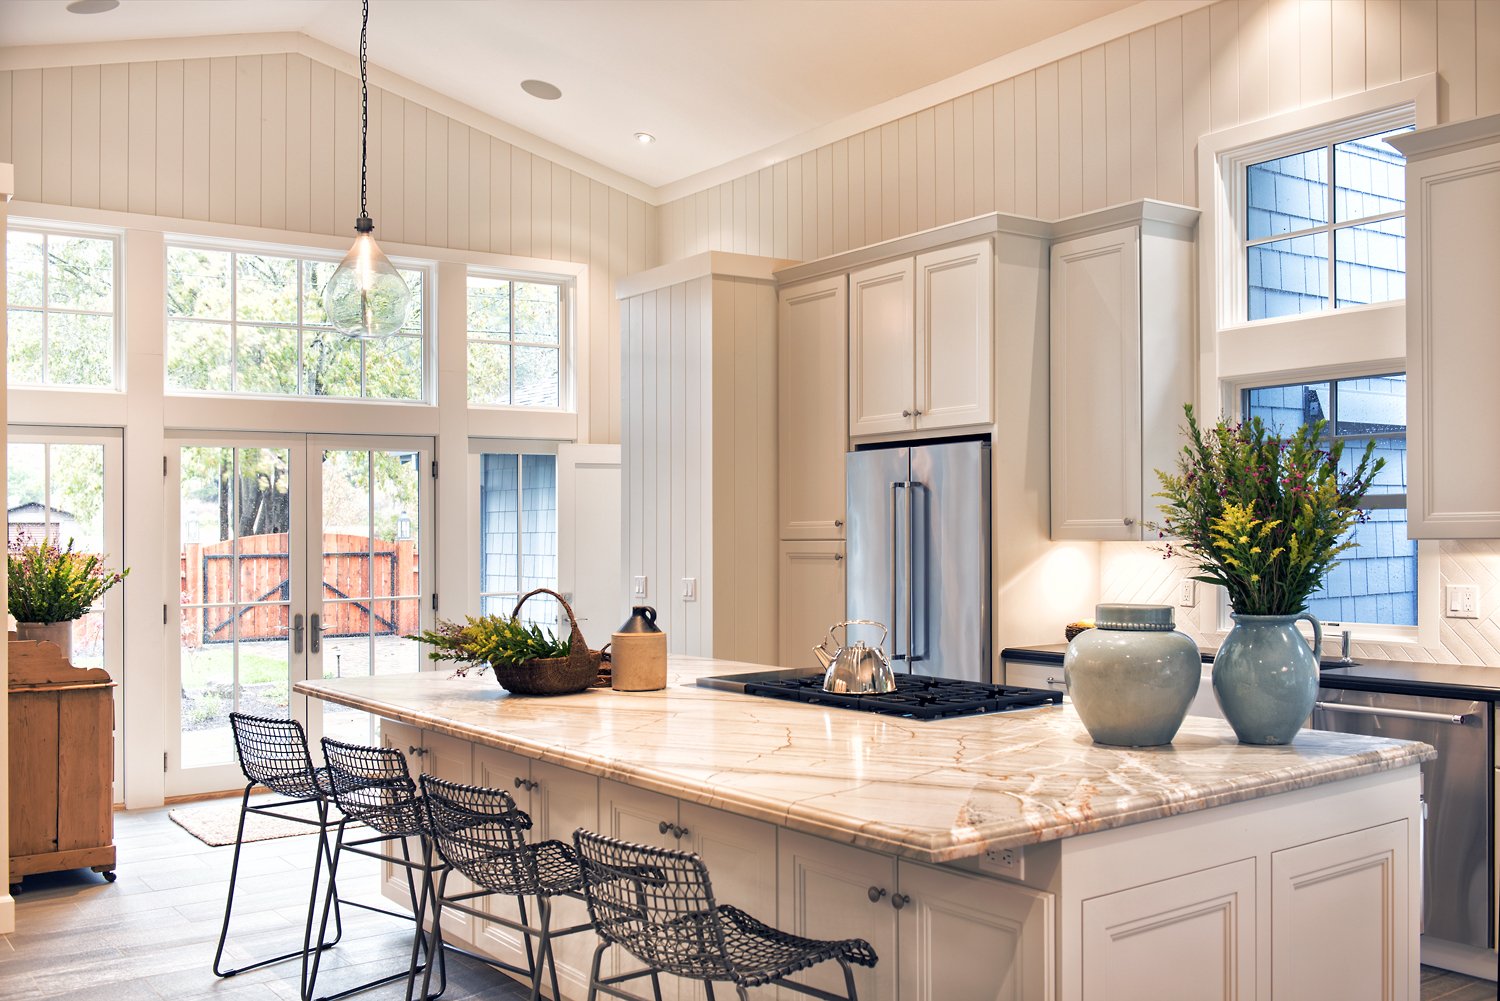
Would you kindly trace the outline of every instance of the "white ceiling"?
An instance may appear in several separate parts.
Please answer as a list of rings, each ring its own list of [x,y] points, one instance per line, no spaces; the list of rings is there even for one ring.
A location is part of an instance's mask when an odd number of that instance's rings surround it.
[[[368,50],[371,62],[656,188],[754,154],[1128,6],[1132,0],[549,0],[372,0]],[[357,50],[360,13],[358,0],[126,0],[113,12],[83,17],[66,12],[66,0],[8,0],[0,4],[0,41],[12,46],[269,32],[299,32],[350,53]],[[530,77],[551,81],[564,92],[559,101],[540,101],[521,92],[519,82]],[[658,143],[644,147],[632,138],[637,130],[654,133]]]

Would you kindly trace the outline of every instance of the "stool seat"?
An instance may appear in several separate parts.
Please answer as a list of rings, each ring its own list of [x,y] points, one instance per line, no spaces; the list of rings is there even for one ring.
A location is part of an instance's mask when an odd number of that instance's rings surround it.
[[[717,909],[724,938],[724,949],[730,980],[750,988],[777,981],[793,973],[829,960],[841,959],[854,964],[869,967],[876,966],[877,958],[872,946],[862,939],[822,940],[804,938],[772,927],[731,905],[720,905]]]
[[[317,767],[309,771],[302,769],[280,773],[262,772],[258,778],[259,783],[284,796],[291,798],[327,798],[332,796],[333,788],[327,767]]]
[[[388,837],[421,837],[428,833],[425,813],[420,796],[373,803],[345,796],[336,802],[350,822],[358,822]]]

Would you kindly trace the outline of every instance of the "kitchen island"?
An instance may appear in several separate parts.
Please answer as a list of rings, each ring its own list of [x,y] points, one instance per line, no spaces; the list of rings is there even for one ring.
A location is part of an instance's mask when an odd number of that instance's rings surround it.
[[[774,701],[692,686],[697,676],[754,671],[755,665],[672,657],[668,689],[651,693],[590,692],[550,699],[509,697],[490,679],[451,680],[440,674],[302,682],[298,692],[379,715],[384,743],[414,752],[413,767],[449,778],[510,789],[536,822],[536,837],[567,839],[579,825],[630,840],[697,850],[709,865],[719,897],[801,935],[868,938],[882,959],[860,982],[861,997],[944,1001],[1125,996],[1268,998],[1417,998],[1418,763],[1432,752],[1426,745],[1305,730],[1289,748],[1242,747],[1220,721],[1190,718],[1170,748],[1123,749],[1094,746],[1070,706],[938,721],[915,721]],[[458,917],[444,922],[448,937],[505,959],[519,958],[522,945],[496,927]],[[584,935],[559,945],[564,994],[581,998],[591,946]],[[673,984],[668,997],[698,997],[692,984]],[[399,899],[402,880],[391,872],[384,890]]]

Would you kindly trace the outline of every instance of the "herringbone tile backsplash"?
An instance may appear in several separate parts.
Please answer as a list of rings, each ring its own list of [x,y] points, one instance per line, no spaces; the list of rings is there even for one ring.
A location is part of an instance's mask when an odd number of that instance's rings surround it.
[[[1500,667],[1500,539],[1439,542],[1440,587],[1419,614],[1434,617],[1439,624],[1437,645],[1360,642],[1358,628],[1353,629],[1352,655],[1357,659],[1384,659]],[[1100,602],[1135,602],[1177,605],[1180,583],[1189,570],[1183,560],[1165,560],[1153,545],[1128,543],[1102,543],[1100,555]],[[1197,607],[1177,609],[1178,628],[1208,647],[1216,647],[1223,637],[1218,631],[1218,589],[1199,584]],[[1477,584],[1481,618],[1463,619],[1443,617],[1443,586],[1450,584]],[[1325,637],[1325,652],[1336,655],[1339,641],[1336,631]]]

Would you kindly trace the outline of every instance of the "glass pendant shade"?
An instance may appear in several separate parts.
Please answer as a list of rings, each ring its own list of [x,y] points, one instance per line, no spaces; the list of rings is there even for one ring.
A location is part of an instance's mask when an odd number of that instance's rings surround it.
[[[406,283],[390,260],[383,254],[376,243],[368,218],[363,218],[357,223],[358,235],[353,245],[324,288],[324,304],[329,321],[339,331],[351,337],[368,339],[389,336],[405,326],[411,294]]]

